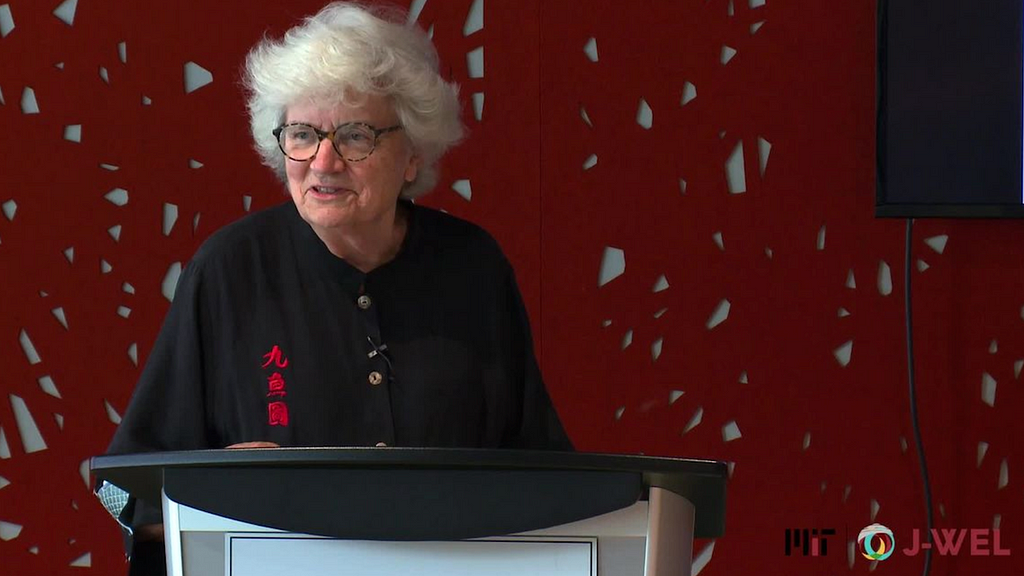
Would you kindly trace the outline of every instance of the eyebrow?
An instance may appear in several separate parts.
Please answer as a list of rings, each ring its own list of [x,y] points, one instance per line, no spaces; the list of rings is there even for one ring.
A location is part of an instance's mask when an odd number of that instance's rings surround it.
[[[366,120],[347,120],[349,121],[331,124],[330,129],[333,129],[348,124],[364,124],[372,126],[377,126],[372,121]],[[283,124],[304,124],[313,127],[321,127],[316,123],[311,121],[295,119],[296,120],[287,120],[287,118]]]

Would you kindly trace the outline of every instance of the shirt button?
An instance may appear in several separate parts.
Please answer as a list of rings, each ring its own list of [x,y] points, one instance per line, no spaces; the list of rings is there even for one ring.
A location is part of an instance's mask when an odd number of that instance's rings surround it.
[[[374,386],[379,385],[383,380],[382,375],[377,371],[373,371],[369,374],[368,379],[369,383]]]
[[[358,297],[357,302],[358,307],[363,310],[369,309],[372,303],[370,297],[366,295],[362,295]]]
[[[387,444],[384,442],[379,442],[374,446],[379,447],[387,447]]]

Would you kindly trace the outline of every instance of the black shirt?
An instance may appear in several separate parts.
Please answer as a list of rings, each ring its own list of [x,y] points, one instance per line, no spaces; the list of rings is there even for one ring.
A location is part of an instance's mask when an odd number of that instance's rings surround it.
[[[109,448],[109,453],[218,448],[245,441],[272,441],[284,446],[401,446],[572,449],[547,394],[535,359],[528,322],[511,266],[492,237],[478,226],[432,209],[403,203],[409,215],[407,234],[396,258],[366,274],[331,254],[290,202],[249,216],[222,229],[205,242],[181,274],[173,302],[129,406]]]

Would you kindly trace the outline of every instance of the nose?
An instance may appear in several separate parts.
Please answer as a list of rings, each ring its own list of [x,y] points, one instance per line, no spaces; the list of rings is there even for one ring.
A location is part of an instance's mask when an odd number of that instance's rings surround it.
[[[344,170],[347,166],[346,162],[338,153],[334,148],[332,141],[326,138],[321,141],[318,152],[310,161],[310,169],[316,172],[338,172]]]

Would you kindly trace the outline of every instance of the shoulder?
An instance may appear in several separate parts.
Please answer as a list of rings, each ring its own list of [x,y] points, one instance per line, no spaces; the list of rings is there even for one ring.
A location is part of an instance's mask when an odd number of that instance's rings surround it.
[[[220,268],[229,263],[240,264],[257,257],[262,259],[284,249],[289,243],[293,220],[298,217],[293,204],[289,201],[245,216],[219,229],[203,242],[194,255],[189,265],[198,271],[213,268]]]
[[[458,259],[462,265],[474,266],[489,265],[504,269],[510,266],[498,242],[487,230],[475,223],[429,207],[414,206],[417,232],[417,242],[424,248],[449,259]]]

